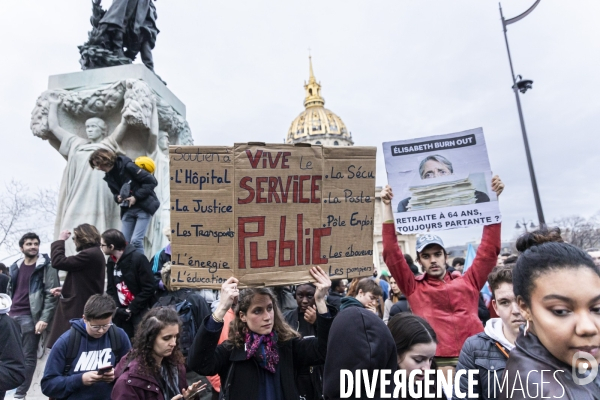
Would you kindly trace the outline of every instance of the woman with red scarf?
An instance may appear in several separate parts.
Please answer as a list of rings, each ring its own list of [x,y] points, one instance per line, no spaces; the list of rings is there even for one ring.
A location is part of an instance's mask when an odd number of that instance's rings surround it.
[[[190,349],[188,360],[189,367],[201,375],[210,375],[219,374],[221,381],[221,394],[223,399],[234,400],[297,400],[299,396],[295,381],[296,372],[300,368],[323,364],[325,360],[328,336],[332,318],[327,309],[325,298],[331,285],[330,279],[320,267],[313,267],[310,271],[315,280],[316,291],[314,297],[317,310],[317,338],[300,338],[298,333],[286,323],[278,307],[274,293],[269,288],[252,288],[239,291],[237,287],[238,281],[235,277],[230,278],[222,285],[220,303],[216,311],[205,319]],[[235,318],[230,327],[228,340],[217,346],[218,340],[224,325],[223,318],[236,297],[239,303],[235,309]]]

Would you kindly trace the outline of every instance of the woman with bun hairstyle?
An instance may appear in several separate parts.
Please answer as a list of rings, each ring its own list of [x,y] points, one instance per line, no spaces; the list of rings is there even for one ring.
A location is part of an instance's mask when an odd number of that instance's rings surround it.
[[[526,322],[515,342],[515,347],[510,353],[503,379],[503,388],[499,399],[536,399],[547,398],[577,400],[600,399],[600,380],[597,376],[597,366],[600,359],[600,268],[596,266],[588,254],[579,248],[563,242],[558,228],[550,229],[545,228],[521,235],[516,244],[520,253],[513,274],[513,289],[522,314]]]
[[[316,288],[314,298],[317,309],[316,338],[300,338],[298,333],[286,323],[280,311],[273,291],[267,288],[252,288],[239,291],[237,278],[230,277],[222,286],[219,306],[213,314],[205,319],[190,349],[188,360],[188,366],[199,374],[208,376],[219,374],[221,381],[221,399],[240,400],[296,400],[300,398],[294,379],[301,368],[323,364],[325,360],[329,330],[332,322],[325,301],[331,282],[326,273],[319,267],[314,267],[310,270]],[[235,318],[229,328],[229,336],[227,341],[217,345],[223,326],[223,318],[237,297],[239,302],[235,308]]]
[[[398,365],[398,369],[406,371],[406,382],[410,382],[409,377],[413,372],[415,376],[414,382],[421,381],[420,388],[413,388],[415,396],[411,396],[408,388],[406,392],[406,396],[402,396],[402,391],[400,391],[398,399],[416,399],[425,398],[425,392],[423,386],[423,380],[425,372],[429,370],[437,370],[437,366],[434,360],[437,347],[437,337],[435,332],[429,323],[424,319],[415,315],[406,313],[401,313],[390,318],[388,322],[388,327],[393,337],[396,347]],[[436,395],[432,399],[446,400],[447,398],[442,391],[440,396],[437,396],[436,374],[432,374],[431,378],[434,382],[427,391]]]

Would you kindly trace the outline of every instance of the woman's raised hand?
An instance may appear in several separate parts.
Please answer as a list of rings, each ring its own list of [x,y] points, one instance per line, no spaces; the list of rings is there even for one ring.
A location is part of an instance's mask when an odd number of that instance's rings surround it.
[[[310,269],[311,274],[315,280],[315,285],[316,289],[315,294],[315,303],[317,307],[317,311],[321,314],[327,313],[327,307],[325,301],[325,297],[326,297],[331,286],[331,281],[329,277],[319,266],[315,266]]]
[[[231,307],[234,303],[235,299],[239,296],[239,291],[237,286],[239,282],[238,278],[232,277],[228,278],[222,285],[220,295],[220,301],[216,311],[215,312],[215,316],[222,320],[227,312]]]
[[[387,205],[391,204],[391,199],[392,201],[393,195],[392,188],[388,185],[387,185],[381,190],[380,194],[382,201],[385,205]]]

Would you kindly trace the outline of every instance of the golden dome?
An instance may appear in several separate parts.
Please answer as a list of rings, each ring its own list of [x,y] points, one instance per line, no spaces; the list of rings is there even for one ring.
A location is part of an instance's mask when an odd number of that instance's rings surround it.
[[[305,99],[304,103],[305,109],[292,123],[286,139],[286,143],[292,143],[309,142],[313,144],[319,144],[337,146],[349,146],[353,145],[351,134],[340,117],[324,107],[325,101],[321,95],[321,85],[316,80],[314,76],[311,57],[309,57],[309,82],[304,84],[305,92]]]

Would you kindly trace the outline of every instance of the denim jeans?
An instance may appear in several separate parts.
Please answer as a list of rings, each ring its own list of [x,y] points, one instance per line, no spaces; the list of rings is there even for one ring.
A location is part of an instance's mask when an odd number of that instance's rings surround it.
[[[35,334],[35,325],[31,315],[22,315],[13,317],[14,320],[20,328],[21,333],[24,357],[25,357],[25,381],[16,389],[15,398],[20,397],[25,397],[31,385],[37,362],[37,351],[40,335]]]
[[[125,238],[125,240],[134,246],[138,252],[144,254],[144,237],[145,235],[152,216],[140,208],[136,207],[127,210],[122,217],[122,232]]]

